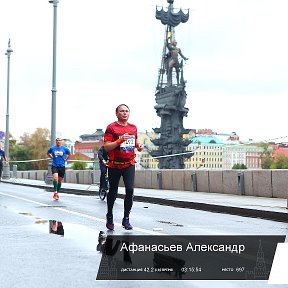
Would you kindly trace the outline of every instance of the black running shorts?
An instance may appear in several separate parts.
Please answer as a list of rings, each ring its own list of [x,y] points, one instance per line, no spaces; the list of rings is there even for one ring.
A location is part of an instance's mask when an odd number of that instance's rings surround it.
[[[52,166],[52,175],[56,173],[58,173],[58,176],[62,178],[64,178],[65,172],[65,167],[58,167]]]

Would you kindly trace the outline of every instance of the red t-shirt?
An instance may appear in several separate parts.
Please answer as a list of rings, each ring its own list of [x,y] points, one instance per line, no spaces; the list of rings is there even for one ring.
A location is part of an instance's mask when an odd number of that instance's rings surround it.
[[[120,169],[129,167],[131,165],[135,165],[135,149],[137,137],[138,137],[137,128],[135,125],[129,123],[125,126],[119,125],[116,121],[107,126],[104,136],[104,142],[108,141],[113,142],[126,133],[127,133],[131,136],[128,140],[124,141],[121,145],[110,151],[109,152],[109,161],[108,166],[112,168],[118,168]]]

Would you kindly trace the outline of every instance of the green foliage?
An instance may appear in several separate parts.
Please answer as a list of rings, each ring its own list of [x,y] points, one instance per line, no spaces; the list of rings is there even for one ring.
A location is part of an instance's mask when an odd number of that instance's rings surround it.
[[[272,169],[288,169],[288,158],[283,155],[279,155],[273,162],[271,166]]]
[[[263,148],[263,152],[262,152],[260,157],[261,159],[261,168],[264,169],[271,169],[271,166],[273,161],[271,148],[268,143],[261,143],[260,146],[261,147]]]
[[[21,144],[29,149],[31,158],[29,158],[35,160],[38,159],[43,159],[47,158],[47,152],[50,145],[50,131],[46,128],[37,128],[32,134],[26,133],[25,133],[20,137],[22,142]],[[38,170],[47,169],[48,165],[48,161],[35,161],[37,162],[32,162],[33,168]]]
[[[247,166],[245,164],[241,164],[237,163],[238,164],[234,164],[232,168],[233,169],[241,169],[242,170],[247,169]]]
[[[37,128],[33,134],[24,133],[20,138],[21,143],[16,145],[16,141],[10,133],[9,138],[9,157],[11,168],[12,169],[13,164],[17,164],[17,170],[21,170],[46,169],[48,168],[48,160],[43,161],[29,162],[12,162],[15,161],[36,160],[40,159],[44,159],[48,158],[47,155],[47,151],[50,145],[50,131],[46,128]]]
[[[10,132],[9,134],[9,159],[10,157],[10,156],[14,149],[16,145],[16,140]]]
[[[73,161],[72,168],[74,170],[85,170],[87,166],[87,163],[84,161],[75,161],[74,163]],[[75,160],[85,160],[82,157],[78,156],[77,157],[76,155]]]
[[[272,155],[271,157],[267,157],[261,158],[261,168],[264,169],[270,169],[272,168],[272,164],[273,162]]]
[[[11,161],[16,161],[30,160],[31,158],[31,151],[27,147],[20,145],[16,145],[13,150],[10,154],[10,157],[9,157]],[[12,162],[12,164],[16,164],[17,166],[17,170],[20,171],[30,170],[33,169],[33,164],[30,162],[18,162],[14,163]]]

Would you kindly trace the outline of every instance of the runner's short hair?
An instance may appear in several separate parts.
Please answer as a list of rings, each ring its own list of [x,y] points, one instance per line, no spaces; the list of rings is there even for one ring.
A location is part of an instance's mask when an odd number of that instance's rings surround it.
[[[125,104],[121,104],[117,106],[116,109],[116,113],[117,113],[119,108],[122,106],[126,106],[130,112],[130,108],[128,107],[129,106]]]

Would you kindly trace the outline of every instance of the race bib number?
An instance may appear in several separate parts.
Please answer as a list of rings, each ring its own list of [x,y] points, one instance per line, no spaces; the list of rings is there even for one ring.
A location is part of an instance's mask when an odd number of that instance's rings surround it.
[[[127,140],[122,143],[121,142],[120,149],[121,151],[126,152],[133,151],[135,148],[135,137],[136,136],[132,135]]]
[[[55,157],[62,157],[63,155],[63,151],[59,151],[57,149],[54,153]]]

